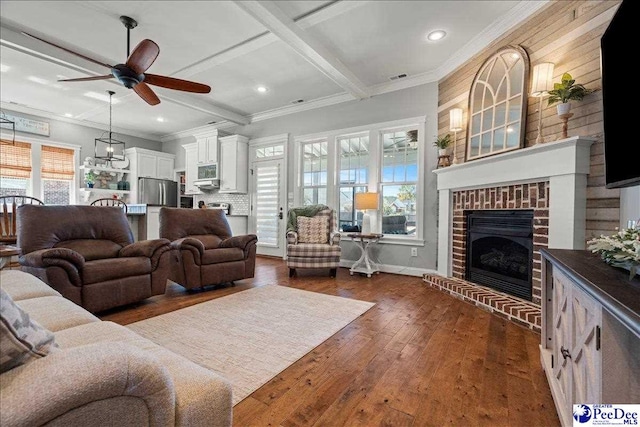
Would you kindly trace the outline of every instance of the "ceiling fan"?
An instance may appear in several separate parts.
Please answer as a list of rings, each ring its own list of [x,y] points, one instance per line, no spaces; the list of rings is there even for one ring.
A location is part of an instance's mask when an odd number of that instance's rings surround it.
[[[145,101],[151,105],[158,105],[161,101],[148,85],[153,85],[175,90],[197,93],[208,93],[212,90],[209,85],[145,72],[154,62],[159,54],[160,49],[156,43],[148,39],[141,41],[130,54],[130,30],[137,26],[137,21],[127,16],[121,16],[120,20],[127,29],[127,59],[125,63],[113,66],[96,60],[25,32],[23,34],[60,49],[94,63],[111,69],[111,74],[89,77],[57,80],[62,82],[104,80],[115,78],[126,87],[133,90]]]

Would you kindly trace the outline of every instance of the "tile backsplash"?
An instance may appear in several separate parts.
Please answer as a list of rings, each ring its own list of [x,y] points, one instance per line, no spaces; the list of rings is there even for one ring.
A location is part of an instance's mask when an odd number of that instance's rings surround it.
[[[249,215],[249,194],[232,194],[212,192],[194,196],[194,206],[197,206],[198,202],[201,200],[207,203],[217,202],[228,203],[230,204],[230,215]]]

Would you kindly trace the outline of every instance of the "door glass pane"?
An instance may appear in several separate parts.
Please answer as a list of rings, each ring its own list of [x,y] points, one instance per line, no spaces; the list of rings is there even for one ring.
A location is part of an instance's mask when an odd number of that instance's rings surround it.
[[[280,232],[278,216],[279,210],[279,200],[278,202],[280,179],[280,163],[273,165],[257,165],[255,169],[256,177],[256,201],[255,205],[256,229],[256,233],[258,237],[258,245],[278,247],[278,237]]]

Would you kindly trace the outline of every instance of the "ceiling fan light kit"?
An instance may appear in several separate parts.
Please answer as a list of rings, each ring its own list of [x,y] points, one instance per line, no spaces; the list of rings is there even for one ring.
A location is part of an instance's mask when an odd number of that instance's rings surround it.
[[[121,15],[120,20],[127,29],[127,61],[123,64],[109,65],[96,60],[25,32],[24,34],[45,43],[85,59],[93,63],[110,69],[111,74],[97,76],[69,79],[61,79],[60,82],[71,82],[116,79],[124,86],[129,89],[133,89],[144,101],[151,105],[156,105],[160,103],[160,99],[148,85],[153,85],[169,89],[197,93],[209,93],[211,90],[210,86],[203,84],[171,77],[146,73],[158,56],[160,51],[159,46],[151,40],[147,39],[142,40],[130,54],[130,31],[138,25],[135,19]]]

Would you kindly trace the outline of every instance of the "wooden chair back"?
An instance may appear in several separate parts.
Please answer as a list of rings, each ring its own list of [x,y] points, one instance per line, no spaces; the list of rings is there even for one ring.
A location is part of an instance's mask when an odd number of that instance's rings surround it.
[[[45,205],[42,201],[34,197],[17,195],[12,195],[8,196],[0,196],[0,202],[2,206],[2,213],[0,217],[1,231],[0,242],[4,244],[16,244],[17,240],[17,224],[16,226],[17,217],[16,213],[18,207],[25,204],[40,205]]]
[[[128,208],[126,203],[123,200],[114,198],[101,198],[95,200],[90,204],[93,206],[101,206],[118,207],[122,207],[125,213],[125,215],[128,211]]]

